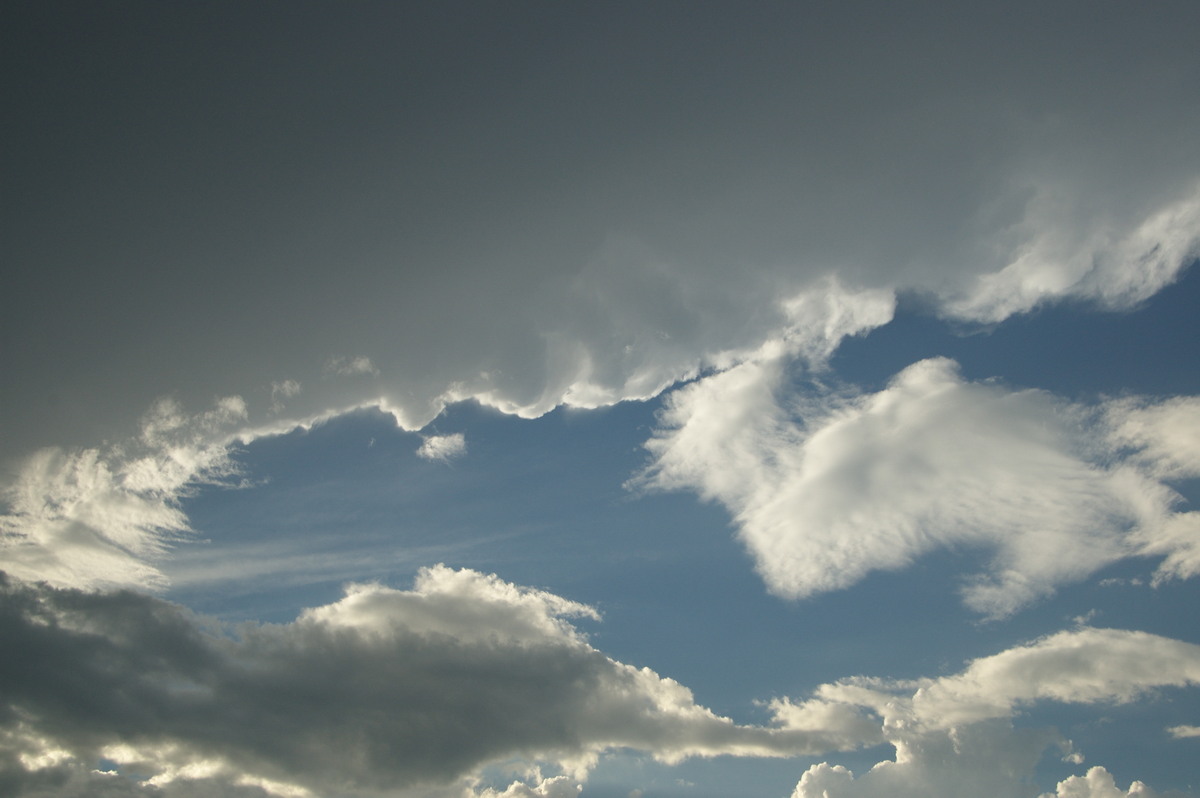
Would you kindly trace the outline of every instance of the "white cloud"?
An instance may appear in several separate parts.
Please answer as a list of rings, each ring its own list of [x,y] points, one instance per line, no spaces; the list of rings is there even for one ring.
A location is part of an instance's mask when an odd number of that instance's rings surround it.
[[[1139,781],[1133,781],[1127,791],[1118,788],[1113,777],[1105,768],[1097,766],[1088,770],[1084,777],[1072,776],[1059,783],[1055,792],[1046,794],[1043,798],[1153,798],[1158,794]]]
[[[227,443],[215,440],[222,432],[245,418],[245,405],[238,396],[219,400],[212,410],[188,417],[174,400],[159,400],[142,421],[140,438],[122,445],[71,451],[51,448],[37,452],[23,463],[14,482],[3,493],[9,511],[0,517],[0,568],[20,578],[49,581],[53,584],[92,587],[115,585],[163,586],[165,579],[154,563],[191,531],[178,500],[199,484],[227,483],[235,474]]]
[[[1175,739],[1195,738],[1200,736],[1200,726],[1186,725],[1178,725],[1167,729],[1168,733]]]
[[[1182,450],[1160,451],[1143,442],[1136,457],[1112,462],[1113,442],[1093,409],[1068,404],[1044,392],[963,381],[952,361],[934,358],[909,366],[878,394],[820,393],[788,408],[787,366],[781,360],[745,363],[691,384],[668,396],[657,434],[646,445],[654,460],[635,483],[660,489],[691,489],[728,507],[770,590],[783,596],[800,597],[851,585],[873,569],[898,569],[937,547],[969,546],[994,552],[989,569],[963,587],[967,604],[989,615],[1005,615],[1067,581],[1078,580],[1114,560],[1136,553],[1169,554],[1165,568],[1179,575],[1193,574],[1198,560],[1190,532],[1194,517],[1171,512],[1178,496],[1154,478],[1163,463],[1181,462]],[[1158,408],[1144,408],[1137,413],[1109,411],[1107,417],[1143,418]],[[1122,446],[1133,438],[1130,420],[1116,426]]]
[[[1179,687],[1200,684],[1200,646],[1141,632],[1086,628],[1053,635],[1028,645],[973,661],[963,673],[923,684],[911,701],[913,717],[924,725],[952,726],[988,718],[1010,717],[1020,706],[1048,700],[1071,703],[1130,702],[1152,688],[1171,686]]]
[[[807,701],[777,700],[771,705],[777,722],[788,728],[795,723],[806,729],[816,717],[839,717],[844,730],[862,728],[861,744],[872,744],[879,739],[866,731],[871,720],[877,733],[896,748],[895,759],[880,762],[858,778],[844,767],[821,763],[810,768],[799,781],[792,798],[895,798],[951,795],[957,798],[1027,797],[1036,794],[1032,780],[1035,767],[1048,746],[1057,745],[1068,755],[1063,760],[1079,764],[1083,759],[1053,729],[1014,729],[1010,719],[1039,702],[1052,701],[1081,704],[1128,702],[1157,688],[1200,685],[1200,646],[1141,632],[1086,628],[1060,633],[974,661],[956,675],[902,682],[858,677],[819,687]],[[1084,777],[1071,777],[1058,785],[1057,796],[1122,796],[1104,768],[1091,768]],[[1154,795],[1136,781],[1127,795]]]
[[[352,795],[459,796],[489,788],[478,780],[486,766],[526,762],[534,775],[498,794],[568,796],[605,749],[634,747],[668,763],[693,755],[789,756],[828,749],[837,739],[821,731],[740,726],[696,704],[690,691],[670,678],[612,660],[591,646],[569,617],[598,617],[590,607],[478,573],[439,566],[422,571],[411,591],[359,584],[336,603],[307,610],[290,625],[242,625],[226,636],[212,622],[155,598],[131,593],[82,593],[4,579],[3,646],[13,654],[6,668],[3,743],[5,777],[20,782],[49,767],[93,768],[102,756],[163,785],[206,780],[275,792]]]
[[[1088,299],[1113,309],[1127,308],[1142,302],[1176,279],[1181,269],[1200,256],[1200,186],[1141,219],[1119,220],[1100,216],[1084,222],[1076,217],[1081,198],[1037,195],[1028,205],[1029,213],[1020,225],[1025,233],[1024,245],[1013,253],[1014,259],[1002,268],[979,276],[968,294],[960,298],[942,295],[946,315],[976,321],[997,322],[1055,300],[1074,298]]]
[[[1177,397],[1155,403],[1134,398],[1115,400],[1107,406],[1107,420],[1112,428],[1109,434],[1114,444],[1131,450],[1131,458],[1157,476],[1163,478],[1186,478],[1200,476],[1200,397]]]
[[[893,740],[896,747],[896,759],[878,763],[871,770],[857,777],[845,767],[823,763],[811,767],[802,775],[791,798],[928,798],[932,796],[953,796],[957,798],[1031,798],[1030,777],[1045,748],[1056,741],[1056,736],[1045,731],[1018,731],[1002,723],[981,723],[966,728],[944,731],[897,735]]]
[[[567,776],[558,776],[542,780],[537,784],[532,786],[524,782],[514,782],[502,792],[487,788],[478,793],[480,798],[575,798],[581,791],[581,786]]]
[[[464,433],[454,433],[447,435],[436,435],[424,436],[422,445],[417,450],[418,456],[430,460],[436,460],[445,462],[464,455],[467,449]]]

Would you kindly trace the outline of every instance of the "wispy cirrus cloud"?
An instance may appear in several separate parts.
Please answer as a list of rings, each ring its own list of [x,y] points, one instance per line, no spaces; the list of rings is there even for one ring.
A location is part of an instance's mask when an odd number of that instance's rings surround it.
[[[157,588],[165,586],[165,578],[155,564],[176,544],[186,539],[191,530],[179,500],[202,485],[231,485],[238,472],[230,456],[230,432],[247,417],[241,397],[226,397],[207,412],[189,415],[172,399],[160,399],[142,419],[140,436],[119,445],[70,451],[51,447],[37,452],[23,463],[14,482],[3,491],[8,510],[0,518],[0,568],[17,577],[86,588],[123,585]]]

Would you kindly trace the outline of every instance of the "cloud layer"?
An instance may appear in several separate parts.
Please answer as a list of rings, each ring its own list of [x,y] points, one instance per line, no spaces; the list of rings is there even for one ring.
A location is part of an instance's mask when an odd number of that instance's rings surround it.
[[[788,327],[788,306],[820,304],[833,276],[850,292],[919,292],[945,316],[991,323],[1063,298],[1128,308],[1169,284],[1195,256],[1200,224],[1200,157],[1193,146],[1200,67],[1185,34],[1198,20],[1190,3],[1163,3],[1153,15],[1107,2],[1004,14],[946,3],[905,10],[763,6],[748,14],[710,5],[681,20],[669,9],[631,5],[607,11],[532,7],[509,12],[497,37],[491,10],[384,8],[350,16],[317,9],[290,33],[260,22],[258,10],[180,25],[169,10],[150,10],[126,20],[80,20],[25,10],[8,48],[32,88],[11,100],[20,124],[8,129],[11,194],[41,199],[12,205],[7,249],[24,277],[0,298],[7,341],[0,360],[3,449],[17,458],[43,446],[95,446],[132,428],[139,410],[167,392],[194,410],[225,394],[244,396],[251,428],[378,403],[411,430],[425,425],[449,402],[470,397],[512,413],[535,416],[563,403],[585,407],[654,395],[729,352],[752,351]],[[81,104],[89,106],[87,131],[56,116]],[[130,125],[155,146],[129,147]]]

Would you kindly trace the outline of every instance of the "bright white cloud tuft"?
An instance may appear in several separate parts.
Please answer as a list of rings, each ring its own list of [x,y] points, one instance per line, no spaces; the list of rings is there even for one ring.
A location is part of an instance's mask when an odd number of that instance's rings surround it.
[[[1072,776],[1059,783],[1055,792],[1046,794],[1041,798],[1153,798],[1158,794],[1140,781],[1133,781],[1127,791],[1118,788],[1113,777],[1105,768],[1098,766],[1089,769],[1084,776]]]
[[[447,435],[433,435],[424,437],[422,445],[417,449],[417,455],[425,459],[445,462],[464,455],[467,449],[464,433],[454,433]]]

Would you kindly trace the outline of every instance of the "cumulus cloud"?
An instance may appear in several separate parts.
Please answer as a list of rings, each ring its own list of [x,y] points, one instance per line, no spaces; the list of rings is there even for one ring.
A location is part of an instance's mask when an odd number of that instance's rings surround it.
[[[1043,730],[1014,730],[999,724],[980,724],[966,729],[925,735],[898,745],[896,759],[879,763],[860,777],[844,767],[823,763],[812,767],[803,775],[791,798],[927,798],[931,796],[954,796],[958,798],[1033,798],[1038,792],[1032,780],[1034,767],[1047,745],[1056,742],[1055,735]],[[1113,777],[1103,766],[1089,768],[1084,776],[1071,776],[1060,782],[1054,792],[1043,793],[1039,798],[1153,798],[1159,794],[1139,781],[1132,782],[1128,791],[1118,789]]]
[[[824,763],[812,766],[804,773],[792,794],[792,798],[927,798],[931,796],[954,796],[958,798],[1032,798],[1032,772],[1046,747],[1056,741],[1056,736],[1044,730],[1018,732],[1006,724],[982,723],[964,728],[947,731],[897,735],[893,741],[896,748],[896,759],[878,763],[866,773],[858,776],[843,766]]]
[[[796,598],[851,585],[873,569],[900,569],[936,547],[971,547],[994,552],[988,570],[962,588],[967,605],[990,615],[1006,615],[1065,581],[1076,580],[1117,559],[1137,553],[1168,553],[1167,571],[1183,575],[1194,573],[1197,551],[1192,540],[1193,515],[1172,512],[1179,496],[1156,479],[1166,467],[1174,475],[1190,455],[1186,442],[1167,444],[1166,425],[1191,412],[1191,400],[1104,410],[1073,405],[1044,392],[963,381],[954,362],[941,358],[922,361],[903,370],[880,393],[817,392],[788,405],[789,364],[784,360],[748,362],[690,384],[667,397],[658,432],[646,444],[653,461],[633,484],[660,489],[689,489],[727,506],[771,591]],[[1137,455],[1114,460],[1113,448],[1132,447],[1137,438]]]
[[[800,779],[792,798],[891,798],[951,795],[961,798],[1029,797],[1038,794],[1033,782],[1034,768],[1048,747],[1057,745],[1076,765],[1082,760],[1071,744],[1052,729],[1014,728],[1011,720],[1024,709],[1045,701],[1085,704],[1128,702],[1156,688],[1200,685],[1200,646],[1136,631],[1085,628],[1061,633],[973,661],[957,675],[902,681],[857,677],[819,687],[807,701],[776,700],[771,707],[781,726],[807,728],[816,717],[840,717],[842,729],[863,729],[862,744],[872,744],[881,738],[895,747],[895,756],[857,777],[843,766],[821,763],[810,768]],[[1104,767],[1093,767],[1084,775],[1067,778],[1050,797],[1155,795],[1137,781],[1127,792],[1118,791]]]
[[[694,755],[788,756],[827,749],[836,742],[820,731],[740,726],[696,704],[689,690],[667,677],[612,660],[591,646],[569,618],[598,616],[590,607],[478,573],[439,566],[423,570],[410,591],[360,584],[335,603],[307,610],[289,625],[245,625],[227,631],[174,605],[133,592],[87,593],[5,579],[0,625],[6,652],[2,669],[4,780],[29,785],[55,771],[90,783],[115,777],[86,775],[103,760],[115,763],[125,785],[135,772],[146,785],[213,781],[231,792],[250,787],[273,794],[459,796],[467,794],[569,796],[602,750],[618,747],[641,749],[668,763]],[[515,761],[528,762],[536,776],[502,789],[479,782],[483,767]],[[542,777],[537,765],[554,769]]]
[[[1098,766],[1088,770],[1084,777],[1072,776],[1059,783],[1055,792],[1046,794],[1043,798],[1153,798],[1158,794],[1139,781],[1133,781],[1127,791],[1118,788],[1114,778],[1105,768]]]
[[[464,433],[454,433],[447,435],[432,435],[424,437],[422,445],[417,449],[417,455],[425,459],[445,462],[465,454],[467,449]]]

